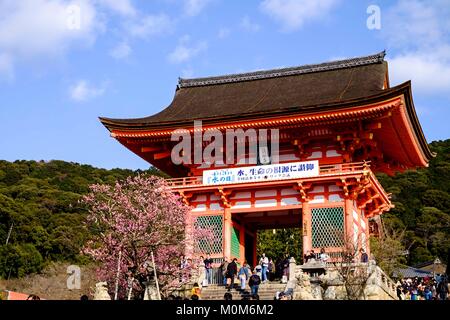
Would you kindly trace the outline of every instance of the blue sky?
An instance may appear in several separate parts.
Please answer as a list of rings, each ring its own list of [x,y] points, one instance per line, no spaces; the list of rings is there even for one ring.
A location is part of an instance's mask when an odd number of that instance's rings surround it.
[[[0,159],[66,160],[107,168],[147,168],[148,164],[116,142],[98,120],[98,116],[125,118],[146,116],[158,112],[170,103],[179,77],[198,77],[306,64],[376,53],[386,49],[392,86],[411,79],[415,104],[427,141],[450,138],[450,18],[450,0],[411,1],[273,0],[228,1],[224,0],[74,0],[24,0],[20,1],[0,0],[0,116],[2,131],[0,142]],[[380,29],[370,29],[366,26],[371,4],[380,8]]]

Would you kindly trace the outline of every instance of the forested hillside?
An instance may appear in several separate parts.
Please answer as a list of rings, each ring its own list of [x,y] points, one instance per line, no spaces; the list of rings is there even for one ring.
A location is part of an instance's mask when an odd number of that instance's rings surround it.
[[[18,161],[14,162],[0,161],[0,278],[17,277],[34,272],[39,272],[49,261],[65,261],[82,263],[84,258],[79,255],[80,248],[86,238],[86,232],[81,224],[86,213],[78,203],[80,196],[88,191],[88,185],[95,183],[113,183],[130,175],[136,175],[138,171],[118,169],[108,170],[95,168],[91,166],[61,161],[40,162],[32,161]],[[447,252],[450,247],[450,140],[430,143],[432,150],[437,153],[437,157],[431,161],[429,168],[397,174],[394,178],[384,175],[377,175],[386,190],[391,193],[395,208],[383,216],[386,222],[398,229],[406,229],[405,247],[409,249],[408,264],[414,264],[432,259],[437,256],[447,262]],[[291,236],[288,232],[277,232],[267,231],[260,239],[264,241],[259,250],[277,249],[278,251],[287,250],[284,244],[287,240],[293,245],[298,246],[302,241],[298,232]],[[148,173],[159,174],[156,170],[149,170]],[[10,229],[11,233],[7,245],[6,243]],[[298,255],[300,251],[291,253]]]
[[[94,183],[113,183],[118,179],[123,179],[130,175],[136,175],[139,171],[116,169],[109,170],[98,169],[88,165],[83,165],[61,161],[40,162],[32,161],[17,161],[13,163],[0,160],[0,278],[17,277],[42,270],[46,263],[52,261],[67,261],[80,263],[84,258],[78,254],[87,235],[82,223],[86,213],[78,203],[80,196],[88,191],[88,186]],[[149,173],[159,174],[156,170],[150,170]],[[9,230],[10,236],[6,246]]]
[[[386,191],[392,193],[392,200],[395,206],[389,213],[383,215],[383,219],[397,229],[406,229],[405,246],[409,251],[408,264],[412,265],[431,260],[437,257],[447,262],[450,245],[450,139],[443,141],[435,141],[430,144],[430,149],[438,155],[430,163],[429,168],[406,172],[392,177],[385,175],[377,175]]]

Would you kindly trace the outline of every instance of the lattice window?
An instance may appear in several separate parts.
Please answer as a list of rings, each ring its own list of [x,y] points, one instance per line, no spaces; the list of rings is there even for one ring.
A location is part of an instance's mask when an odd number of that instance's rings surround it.
[[[239,230],[233,227],[231,231],[231,255],[237,258],[240,258],[240,235]]]
[[[343,207],[334,207],[330,208],[315,208],[311,209],[312,219],[312,244],[313,248],[340,247],[344,245],[344,212]]]
[[[223,240],[222,234],[223,226],[223,215],[211,215],[209,216],[198,216],[195,220],[195,224],[197,227],[210,229],[214,239],[201,239],[197,242],[195,250],[199,253],[210,254],[222,254]]]

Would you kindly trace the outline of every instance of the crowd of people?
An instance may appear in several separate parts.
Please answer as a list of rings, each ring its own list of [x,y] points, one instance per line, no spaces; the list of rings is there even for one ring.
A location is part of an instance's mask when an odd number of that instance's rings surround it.
[[[275,262],[263,253],[260,258],[258,263],[253,269],[245,260],[242,265],[238,266],[237,259],[230,260],[225,257],[221,263],[220,268],[223,278],[223,284],[229,287],[233,287],[235,278],[238,278],[241,284],[241,289],[245,288],[246,284],[250,282],[251,277],[256,274],[260,279],[261,283],[265,283],[269,281],[273,281],[280,278],[282,283],[287,283],[289,271],[289,255],[285,255],[285,257],[276,260]],[[205,269],[207,264],[205,259]],[[207,270],[206,275],[210,274]],[[208,277],[208,283],[210,280]]]
[[[449,284],[448,279],[446,275],[438,276],[434,277],[430,277],[418,278],[420,277],[408,278],[402,279],[397,282],[397,297],[401,300],[447,300],[449,296]]]
[[[321,248],[320,253],[315,253],[315,251],[313,250],[307,251],[303,258],[304,259],[304,263],[307,263],[313,261],[317,261],[325,263],[329,261],[330,257],[329,256],[326,252],[324,248]],[[348,261],[357,262],[358,258],[360,263],[368,263],[369,259],[368,255],[362,247],[359,251],[359,255],[355,254],[351,254],[348,258],[347,256]]]
[[[238,262],[236,258],[230,259],[224,258],[218,270],[223,278],[222,283],[228,290],[224,297],[225,300],[233,300],[231,289],[235,287],[236,278],[239,280],[239,288],[242,293],[249,293],[242,296],[242,299],[259,300],[258,290],[260,285],[269,281],[279,280],[283,283],[287,283],[289,276],[289,267],[290,257],[287,253],[284,257],[279,258],[274,261],[263,253],[259,259],[257,265],[253,268],[245,261],[241,266]],[[397,295],[400,300],[445,300],[449,299],[450,287],[446,274],[441,276],[420,278],[419,277],[402,279],[397,281]],[[206,286],[213,283],[213,260],[209,255],[205,258],[201,256],[200,263],[204,265],[205,271],[205,278],[201,286]],[[330,258],[323,247],[318,254],[312,250],[308,251],[303,257],[304,263],[313,262],[329,262]],[[366,263],[370,260],[364,249],[360,249],[358,256],[355,256],[353,260],[357,259],[360,263]],[[292,299],[292,293],[286,292],[277,292],[274,298],[277,300],[287,300]],[[199,299],[201,290],[197,283],[192,290],[192,299]],[[192,261],[184,260],[187,265],[192,264]]]

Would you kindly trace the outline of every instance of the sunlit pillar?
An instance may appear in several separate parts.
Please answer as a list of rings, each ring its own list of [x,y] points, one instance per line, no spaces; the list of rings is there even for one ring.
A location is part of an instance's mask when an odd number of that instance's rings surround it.
[[[308,201],[304,201],[302,204],[302,213],[303,231],[302,229],[303,237],[303,255],[304,255],[309,251],[312,249],[312,224],[311,220],[312,218],[310,206]]]
[[[232,220],[231,209],[227,207],[224,210],[224,226],[223,231],[224,229],[223,240],[223,246],[224,256],[229,259],[231,256],[231,240]]]

